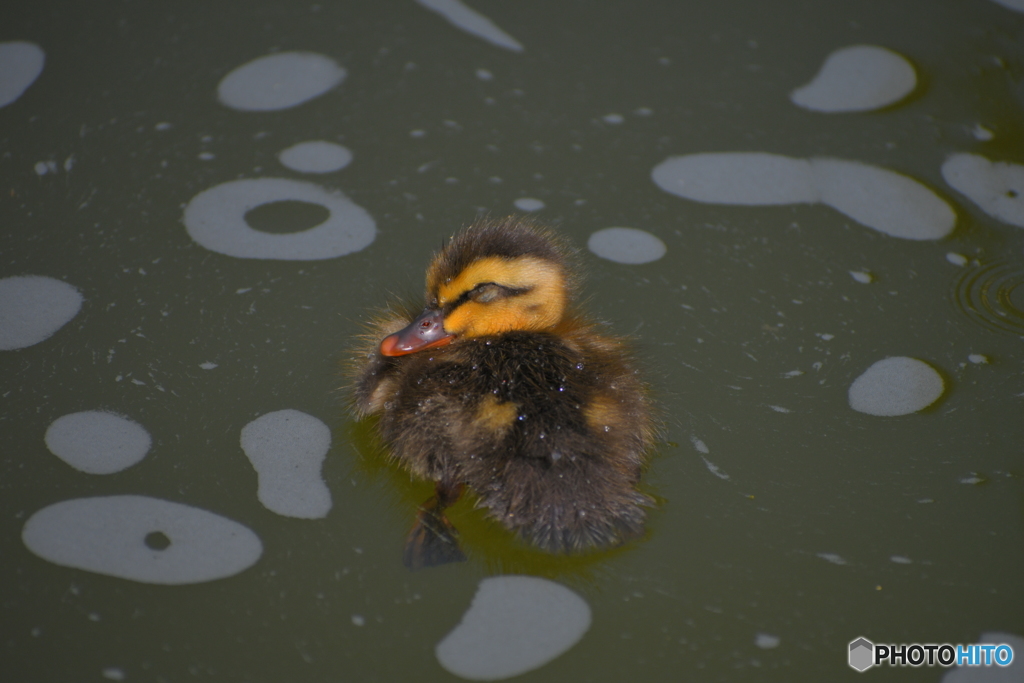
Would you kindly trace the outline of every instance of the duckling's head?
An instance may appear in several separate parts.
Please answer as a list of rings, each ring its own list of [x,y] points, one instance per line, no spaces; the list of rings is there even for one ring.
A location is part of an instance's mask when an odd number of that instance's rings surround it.
[[[379,347],[384,356],[398,356],[444,345],[456,340],[498,335],[515,331],[541,331],[551,329],[564,318],[574,285],[570,260],[571,250],[551,233],[527,221],[512,217],[501,220],[480,220],[454,237],[437,254],[427,272],[427,306],[409,326],[385,338]]]

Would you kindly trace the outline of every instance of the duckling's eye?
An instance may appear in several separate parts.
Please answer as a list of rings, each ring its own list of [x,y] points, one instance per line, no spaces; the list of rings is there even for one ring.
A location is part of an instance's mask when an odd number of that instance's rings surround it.
[[[488,303],[508,295],[508,291],[503,287],[494,283],[485,283],[476,286],[471,292],[470,296],[473,301],[480,303]]]

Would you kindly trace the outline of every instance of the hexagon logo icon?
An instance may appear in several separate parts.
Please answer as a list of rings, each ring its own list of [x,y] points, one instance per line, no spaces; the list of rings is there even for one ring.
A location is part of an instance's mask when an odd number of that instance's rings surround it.
[[[849,647],[848,660],[849,666],[858,671],[862,672],[874,665],[873,656],[874,644],[870,641],[863,637],[859,637],[849,643]]]

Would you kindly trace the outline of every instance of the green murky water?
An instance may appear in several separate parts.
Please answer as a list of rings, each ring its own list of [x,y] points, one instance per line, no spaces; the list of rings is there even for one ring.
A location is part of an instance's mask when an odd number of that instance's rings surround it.
[[[81,312],[50,339],[26,349],[0,352],[0,541],[1,677],[7,680],[449,680],[433,649],[465,612],[481,578],[503,572],[535,573],[568,585],[588,600],[594,623],[578,645],[524,680],[831,680],[848,674],[846,644],[861,634],[878,642],[973,642],[985,631],[1024,634],[1024,330],[1013,326],[1024,282],[1024,231],[991,218],[944,182],[939,167],[955,151],[1024,162],[1024,17],[992,2],[806,3],[471,3],[526,47],[517,54],[462,32],[413,2],[226,4],[202,8],[125,4],[26,3],[6,14],[0,41],[31,40],[47,53],[42,76],[0,115],[0,276],[42,274],[72,283],[85,297]],[[341,367],[363,319],[393,294],[418,296],[429,253],[478,213],[506,214],[522,196],[545,202],[537,217],[556,225],[581,248],[597,228],[628,225],[659,236],[668,254],[652,263],[627,267],[584,252],[590,310],[634,338],[663,417],[665,433],[644,482],[660,502],[646,539],[610,553],[562,561],[518,548],[465,503],[452,511],[471,561],[413,574],[400,565],[402,540],[429,488],[386,466],[367,425],[354,424],[346,411]],[[31,554],[20,537],[31,514],[62,499],[121,494],[149,495],[196,506],[241,522],[262,539],[263,557],[237,576],[197,585],[161,587],[58,566]],[[957,230],[941,241],[908,241],[881,235],[824,206],[737,207],[693,203],[662,192],[649,175],[667,156],[722,150],[849,158],[898,171],[931,187],[958,211]],[[343,192],[376,220],[376,241],[359,253],[317,261],[238,260],[194,243],[182,224],[183,207],[198,193],[226,181],[266,176],[308,180]],[[262,414],[283,409],[302,410],[330,426],[333,440],[322,471],[334,505],[323,520],[285,518],[259,504],[256,474],[239,445],[240,429]],[[880,44],[909,58],[920,82],[910,99],[876,113],[823,115],[800,109],[787,99],[836,47]],[[295,109],[242,113],[217,103],[216,84],[234,68],[263,55],[294,49],[328,55],[349,72],[341,86]],[[55,418],[81,410],[116,411],[146,427],[154,442],[144,461],[115,475],[84,475],[49,454],[42,437]],[[942,374],[947,390],[936,405],[913,415],[881,419],[850,410],[847,388],[873,362],[897,354],[923,359]],[[319,139],[347,146],[355,158],[343,171],[315,177],[281,167],[276,154],[299,141]],[[323,215],[292,203],[249,217],[268,233],[315,224]],[[942,669],[870,671],[878,679],[939,680]],[[971,134],[978,124],[993,132],[990,142]],[[872,283],[858,282],[849,272],[871,272]]]

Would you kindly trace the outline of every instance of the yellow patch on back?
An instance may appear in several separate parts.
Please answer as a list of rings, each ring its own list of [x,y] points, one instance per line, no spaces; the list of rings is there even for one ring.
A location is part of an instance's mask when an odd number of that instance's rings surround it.
[[[619,429],[623,421],[623,414],[616,402],[611,397],[604,395],[596,395],[584,408],[584,416],[589,426],[596,432],[603,433]]]
[[[498,433],[506,431],[516,418],[518,414],[518,406],[511,402],[503,402],[494,396],[489,394],[482,399],[477,409],[475,417],[475,423],[487,431]]]
[[[378,412],[384,407],[385,403],[393,397],[397,388],[397,384],[393,379],[387,378],[380,382],[371,394],[366,404],[365,410],[366,414],[372,414]]]

